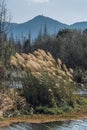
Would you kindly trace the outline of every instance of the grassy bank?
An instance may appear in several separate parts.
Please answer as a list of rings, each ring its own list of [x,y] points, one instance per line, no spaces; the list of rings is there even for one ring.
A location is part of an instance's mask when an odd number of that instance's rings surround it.
[[[82,105],[84,106],[81,106],[77,108],[72,112],[63,113],[58,115],[54,115],[44,114],[34,114],[34,115],[20,116],[16,117],[12,118],[14,117],[10,118],[1,118],[0,121],[0,127],[2,127],[10,125],[14,123],[26,122],[33,123],[42,123],[49,122],[60,121],[75,120],[81,119],[81,120],[85,118],[87,118],[87,105]]]

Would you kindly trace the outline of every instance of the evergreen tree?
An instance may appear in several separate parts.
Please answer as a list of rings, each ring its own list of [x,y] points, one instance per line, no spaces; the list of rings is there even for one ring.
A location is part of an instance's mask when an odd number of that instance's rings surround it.
[[[43,35],[46,40],[48,34],[47,29],[47,25],[45,24],[44,26]]]
[[[29,32],[28,39],[24,41],[23,46],[23,52],[25,53],[29,53],[31,50],[31,34]]]

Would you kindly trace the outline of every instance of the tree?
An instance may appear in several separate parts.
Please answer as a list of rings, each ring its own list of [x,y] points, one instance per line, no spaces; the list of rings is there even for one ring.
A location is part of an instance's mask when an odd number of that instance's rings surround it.
[[[47,38],[48,32],[47,31],[47,27],[45,23],[43,33],[44,38]]]
[[[31,50],[31,34],[29,32],[28,39],[24,41],[23,46],[23,52],[25,53],[29,53]]]
[[[5,0],[0,0],[0,39],[2,39],[4,35],[4,33],[6,33],[8,27],[9,21],[10,23],[10,18],[8,14],[7,7],[6,9],[6,4]],[[8,23],[7,24],[7,22],[8,22]]]
[[[16,43],[15,42],[14,36],[12,31],[11,30],[11,34],[9,38],[9,43],[14,44],[12,43]]]
[[[4,45],[3,42],[6,41],[6,34],[8,30],[9,26],[10,21],[9,23],[10,19],[10,17],[8,17],[8,12],[6,7],[6,3],[5,0],[0,0],[0,59],[2,56],[2,52],[3,50],[2,49]],[[7,21],[8,21],[8,22],[7,23]]]
[[[39,33],[38,32],[37,42],[41,42],[42,38],[42,28],[41,26]]]

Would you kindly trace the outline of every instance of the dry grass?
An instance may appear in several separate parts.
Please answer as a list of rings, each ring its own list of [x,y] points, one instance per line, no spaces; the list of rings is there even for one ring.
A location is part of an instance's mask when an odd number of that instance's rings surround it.
[[[33,54],[28,53],[30,54],[24,54],[24,53],[20,55],[21,54],[16,53],[15,56],[11,56],[11,65],[15,65],[14,66],[19,68],[20,67],[22,66],[22,69],[25,71],[29,71],[29,74],[31,71],[31,75],[32,74],[38,78],[40,78],[41,75],[42,77],[43,72],[46,72],[47,74],[52,76],[52,75],[56,77],[56,79],[62,80],[65,76],[65,80],[67,77],[68,81],[69,82],[73,82],[73,71],[70,67],[70,69],[67,68],[65,64],[63,64],[61,60],[58,57],[57,63],[49,52],[46,53],[45,51],[38,49],[36,52],[35,50]]]

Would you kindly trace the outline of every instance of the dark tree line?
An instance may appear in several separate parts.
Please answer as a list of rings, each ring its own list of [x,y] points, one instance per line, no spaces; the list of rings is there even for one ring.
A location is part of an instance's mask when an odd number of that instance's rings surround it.
[[[64,29],[64,30],[59,31],[56,36],[51,36],[47,35],[47,36],[45,39],[43,35],[41,38],[37,38],[36,41],[35,41],[33,46],[31,46],[31,50],[33,51],[39,48],[45,50],[45,51],[49,51],[54,57],[56,60],[59,57],[68,67],[77,68],[77,67],[85,69],[87,69],[87,30],[84,30],[83,32],[75,30],[68,29]]]
[[[12,41],[10,37],[9,42],[9,44],[14,47],[14,52],[23,53],[31,53],[39,48],[45,50],[45,51],[49,51],[53,56],[56,60],[59,57],[63,62],[64,63],[69,67],[76,69],[76,68],[87,69],[87,30],[84,30],[83,32],[75,30],[67,29],[60,30],[55,36],[50,36],[47,32],[46,26],[43,35],[42,32],[39,32],[38,36],[32,44],[31,40],[31,36],[30,33],[27,39],[24,38],[22,44],[20,40],[15,41],[15,40]]]

